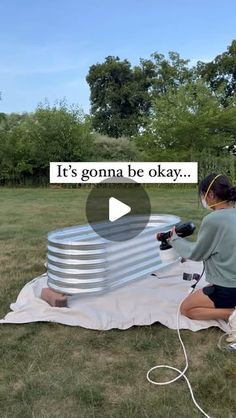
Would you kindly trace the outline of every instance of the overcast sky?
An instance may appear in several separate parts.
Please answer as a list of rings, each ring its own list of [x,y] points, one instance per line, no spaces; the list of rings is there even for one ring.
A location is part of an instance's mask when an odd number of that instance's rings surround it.
[[[0,103],[0,112],[16,112],[31,111],[46,98],[53,104],[55,100],[66,97],[69,104],[79,104],[85,112],[89,112],[89,88],[85,79],[91,65],[104,60],[106,56],[113,55],[128,59],[133,65],[138,63],[140,57],[148,59],[155,50],[166,55],[170,50],[179,52],[183,58],[189,58],[194,64],[197,60],[208,61],[225,50],[232,40],[236,38],[236,0],[167,0],[163,1],[157,0],[65,0],[0,0],[0,89],[2,96]]]

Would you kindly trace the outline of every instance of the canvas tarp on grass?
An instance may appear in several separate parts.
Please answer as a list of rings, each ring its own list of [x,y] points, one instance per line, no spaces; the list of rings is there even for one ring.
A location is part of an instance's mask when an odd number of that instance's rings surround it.
[[[68,300],[69,308],[60,308],[52,307],[40,298],[42,288],[47,286],[47,277],[46,273],[28,282],[21,290],[16,301],[9,306],[11,310],[0,322],[1,324],[18,323],[26,323],[40,321],[50,321],[72,326],[78,326],[98,330],[108,330],[114,328],[124,330],[134,325],[148,325],[159,322],[169,328],[176,329],[176,317],[178,305],[187,293],[188,288],[195,282],[184,281],[182,278],[183,272],[198,273],[202,272],[202,263],[187,261],[171,268],[165,273],[157,272],[157,277],[151,275],[144,279],[129,284],[104,295],[88,296],[71,296]],[[222,320],[192,320],[180,314],[180,328],[195,331],[215,326],[226,332],[230,331],[228,324]],[[206,284],[204,275],[195,289],[203,288]]]

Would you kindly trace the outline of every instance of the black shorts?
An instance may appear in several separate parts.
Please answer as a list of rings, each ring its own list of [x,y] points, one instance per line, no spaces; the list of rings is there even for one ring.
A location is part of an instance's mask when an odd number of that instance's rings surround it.
[[[202,288],[203,293],[209,297],[213,302],[215,306],[215,308],[236,308],[236,288],[219,286],[214,284],[215,285],[210,286],[206,286]]]

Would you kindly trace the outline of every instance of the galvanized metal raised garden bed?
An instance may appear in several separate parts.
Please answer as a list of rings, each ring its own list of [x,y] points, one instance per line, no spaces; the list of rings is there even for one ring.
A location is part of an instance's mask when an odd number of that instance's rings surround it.
[[[142,216],[134,216],[124,217],[118,225],[116,234],[125,234],[126,240],[118,242],[107,240],[101,237],[94,231],[90,225],[80,225],[53,231],[48,234],[48,252],[47,256],[48,286],[56,291],[67,294],[97,294],[110,291],[120,286],[128,284],[132,281],[147,277],[152,273],[162,269],[168,268],[180,259],[177,255],[175,260],[168,261],[163,262],[160,257],[159,243],[155,238],[155,233],[168,230],[173,226],[180,222],[180,218],[170,215],[160,214],[152,214],[144,230],[134,238],[127,239],[129,232],[134,230],[142,220]],[[98,228],[107,228],[107,224],[101,222]],[[114,225],[111,225],[112,230],[114,235]]]

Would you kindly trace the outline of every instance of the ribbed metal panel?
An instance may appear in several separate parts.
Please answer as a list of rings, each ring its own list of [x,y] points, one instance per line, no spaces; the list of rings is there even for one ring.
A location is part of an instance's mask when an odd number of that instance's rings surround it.
[[[48,249],[47,258],[48,280],[48,286],[56,291],[68,294],[94,294],[106,292],[135,280],[143,278],[158,270],[167,268],[180,260],[177,255],[175,261],[168,262],[162,262],[160,256],[159,243],[155,238],[155,233],[168,230],[173,226],[180,222],[180,218],[175,216],[162,214],[163,215],[152,215],[145,229],[138,235],[134,238],[127,240],[129,233],[138,227],[143,220],[142,216],[132,216],[121,218],[116,224],[116,233],[119,238],[123,235],[126,240],[117,242],[103,239],[92,229],[90,225],[81,225],[54,231],[48,234]],[[107,224],[101,222],[98,227],[108,229]],[[113,236],[114,236],[114,223],[111,227]]]

